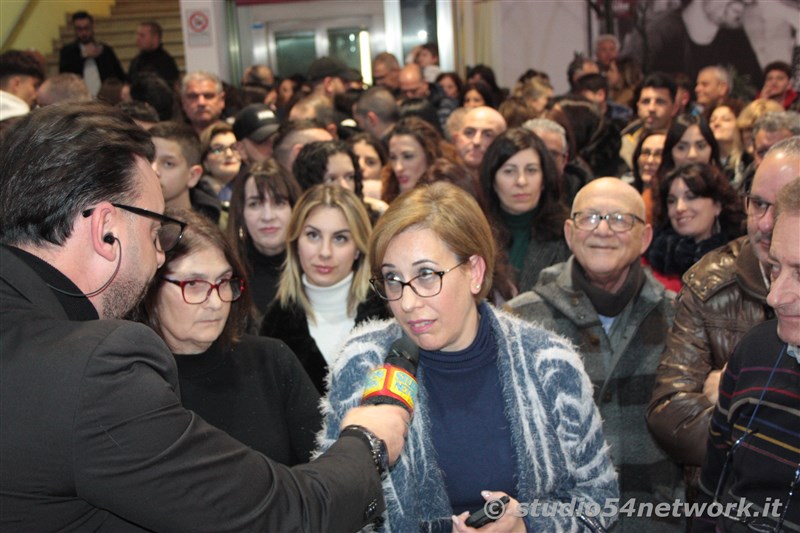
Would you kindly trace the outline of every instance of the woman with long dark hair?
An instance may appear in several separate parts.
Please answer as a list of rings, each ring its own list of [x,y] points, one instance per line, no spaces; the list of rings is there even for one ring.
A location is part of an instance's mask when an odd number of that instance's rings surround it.
[[[717,167],[699,162],[679,167],[659,181],[659,201],[654,210],[655,236],[646,254],[646,258],[657,277],[666,287],[678,292],[682,286],[681,276],[706,253],[742,235],[745,217],[740,198],[727,178]]]
[[[542,269],[569,258],[569,251],[563,236],[563,225],[568,216],[568,210],[563,201],[560,179],[551,155],[539,137],[525,128],[512,128],[499,135],[488,148],[483,160],[480,173],[481,188],[488,207],[487,216],[498,234],[499,247],[507,252],[510,263],[516,273],[517,288],[522,292],[529,289],[535,284]]]
[[[397,122],[389,137],[388,143],[389,151],[389,161],[382,171],[382,200],[389,204],[401,193],[414,188],[419,180],[423,176],[430,165],[438,158],[443,157],[457,162],[461,160],[455,148],[442,137],[433,126],[423,120],[416,117],[406,117]]]
[[[263,314],[275,296],[282,266],[286,256],[286,234],[293,207],[301,193],[301,189],[289,172],[272,159],[251,166],[243,176],[238,177],[233,187],[227,229],[229,238],[238,245],[240,256],[246,260],[248,275],[252,282],[252,298],[258,311]]]

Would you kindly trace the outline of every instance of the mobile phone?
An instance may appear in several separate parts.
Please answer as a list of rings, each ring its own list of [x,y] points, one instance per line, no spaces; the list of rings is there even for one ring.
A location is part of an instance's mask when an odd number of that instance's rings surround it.
[[[506,506],[510,500],[509,496],[505,495],[499,499],[493,500],[486,502],[482,508],[472,513],[465,522],[468,527],[475,528],[480,528],[491,522],[498,520],[504,515]]]

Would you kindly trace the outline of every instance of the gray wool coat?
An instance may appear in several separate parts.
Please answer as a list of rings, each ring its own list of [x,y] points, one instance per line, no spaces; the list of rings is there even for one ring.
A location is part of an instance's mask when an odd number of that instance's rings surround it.
[[[565,262],[554,265],[542,271],[537,284],[529,291],[521,294],[507,303],[507,308],[518,315],[571,340],[583,358],[585,367],[594,387],[594,398],[603,420],[604,433],[611,449],[612,459],[619,473],[621,505],[634,498],[636,508],[643,502],[672,503],[679,498],[683,499],[682,476],[680,468],[667,457],[651,437],[645,422],[646,409],[654,386],[656,370],[674,314],[673,301],[675,294],[667,290],[645,269],[646,280],[640,292],[617,317],[614,327],[606,334],[598,315],[585,293],[574,288],[572,281],[572,256]],[[679,531],[683,523],[681,519],[646,517],[627,516],[624,509],[613,532]]]

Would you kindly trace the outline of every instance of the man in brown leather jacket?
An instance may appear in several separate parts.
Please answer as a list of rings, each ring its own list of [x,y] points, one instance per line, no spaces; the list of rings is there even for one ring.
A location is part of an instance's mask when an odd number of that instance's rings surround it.
[[[701,467],[705,455],[709,421],[716,401],[721,372],[738,342],[751,327],[773,316],[773,310],[765,303],[768,290],[768,256],[774,222],[774,202],[780,188],[800,174],[800,135],[779,142],[770,150],[757,171],[750,191],[746,198],[747,222],[747,235],[709,253],[683,275],[684,286],[678,298],[676,314],[657,372],[657,381],[647,415],[647,423],[657,441],[674,460],[687,466]]]

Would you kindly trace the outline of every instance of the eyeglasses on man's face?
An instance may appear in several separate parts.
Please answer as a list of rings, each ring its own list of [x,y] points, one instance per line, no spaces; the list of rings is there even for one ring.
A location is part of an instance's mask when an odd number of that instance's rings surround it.
[[[745,201],[746,211],[748,215],[758,219],[762,218],[774,204],[766,201],[757,196],[754,196],[749,194],[745,196]]]
[[[159,252],[169,252],[176,246],[181,239],[187,225],[186,223],[165,215],[153,212],[142,208],[116,203],[111,203],[115,207],[127,211],[136,215],[159,221],[161,224],[154,245]],[[83,217],[90,217],[95,208],[90,208],[82,212]]]
[[[424,268],[421,273],[408,281],[404,282],[399,279],[393,274],[387,277],[377,278],[370,279],[370,283],[376,293],[383,299],[389,301],[395,301],[402,298],[403,290],[407,285],[418,296],[424,298],[429,298],[438,295],[442,289],[444,275],[454,270],[468,262],[467,259],[448,269],[440,271]]]
[[[197,305],[205,303],[215,288],[221,301],[226,302],[233,302],[237,300],[242,296],[245,286],[244,281],[239,278],[234,277],[222,280],[215,284],[202,279],[177,280],[161,277],[163,281],[179,286],[181,290],[183,299],[188,304]]]
[[[614,212],[603,215],[595,212],[575,212],[571,218],[576,228],[585,231],[594,231],[604,219],[611,230],[617,233],[630,231],[637,222],[646,223],[643,219],[631,213]]]

